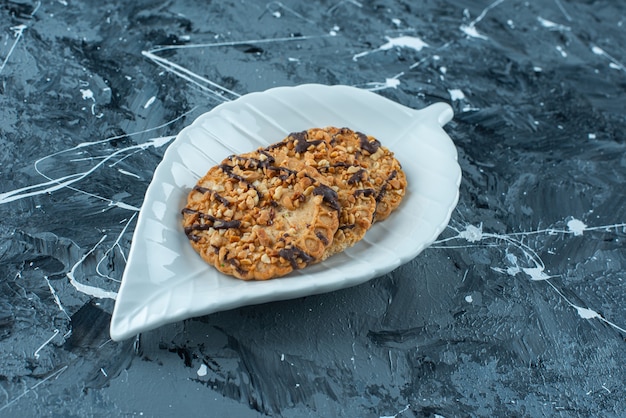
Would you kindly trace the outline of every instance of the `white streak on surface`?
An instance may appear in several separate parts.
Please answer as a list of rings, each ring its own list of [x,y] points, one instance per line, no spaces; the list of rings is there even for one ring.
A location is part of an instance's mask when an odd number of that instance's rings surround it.
[[[287,12],[311,24],[315,24],[317,23],[307,18],[293,9],[288,7],[279,1],[273,1],[266,4],[266,11],[269,11],[275,18],[279,18],[283,15],[280,10],[271,10],[271,6],[276,6],[280,9],[282,9]]]
[[[9,407],[26,395],[32,391],[33,391],[38,387],[51,379],[55,379],[66,370],[70,366],[66,365],[58,370],[52,373],[31,387],[25,390],[25,391],[9,402],[0,407],[0,412]]]
[[[317,36],[279,37],[275,38],[257,39],[238,41],[223,42],[203,44],[167,45],[154,48],[146,51],[142,51],[142,55],[146,57],[165,70],[181,78],[205,92],[218,101],[224,102],[241,97],[241,95],[172,61],[157,55],[158,52],[174,50],[211,48],[224,47],[229,47],[241,45],[292,42],[329,37],[332,35],[320,35]],[[277,4],[284,8],[281,2],[271,2]]]
[[[142,54],[167,71],[179,77],[196,86],[202,90],[210,94],[213,99],[223,102],[232,100],[223,95],[225,92],[237,98],[241,96],[239,94],[224,87],[177,64],[165,58],[162,58],[150,51],[142,51]],[[213,87],[214,88],[207,87],[206,85]]]
[[[146,103],[144,104],[143,108],[146,109],[152,105],[155,101],[156,100],[156,96],[152,96],[152,97],[148,99]]]
[[[331,14],[342,5],[346,3],[349,3],[354,5],[360,8],[362,8],[362,4],[359,2],[355,0],[341,0],[327,10],[326,14],[329,15]]]
[[[473,38],[484,39],[488,39],[487,37],[479,33],[476,28],[476,24],[483,20],[486,16],[489,11],[504,2],[506,0],[497,0],[491,4],[484,9],[479,16],[468,24],[460,26],[460,30],[468,36]]]
[[[140,179],[141,177],[138,175],[134,173],[130,172],[126,170],[120,169],[118,169],[118,173],[119,172],[122,174]]]
[[[421,39],[416,37],[406,36],[401,36],[396,38],[386,37],[387,41],[386,43],[375,49],[370,51],[365,51],[354,55],[352,60],[356,61],[360,58],[368,55],[375,52],[389,50],[396,47],[401,48],[408,48],[420,52],[424,47],[428,47],[429,45]]]
[[[479,33],[475,26],[476,25],[461,25],[460,30],[464,33],[469,37],[478,39],[482,39],[484,40],[488,39],[487,37]]]
[[[17,44],[22,37],[24,31],[28,27],[22,24],[10,28],[14,33],[15,39],[7,55],[0,66],[0,72],[1,74],[6,65],[10,57],[14,51]]]
[[[40,356],[39,353],[43,348],[47,345],[59,334],[59,330],[58,329],[54,329],[54,332],[52,336],[47,340],[35,351],[33,355],[35,359],[39,359]]]
[[[413,49],[419,52],[425,47],[428,47],[428,44],[421,39],[416,37],[406,36],[402,36],[395,38],[385,37],[389,41],[378,48],[381,50],[388,50],[396,47]]]
[[[537,252],[524,242],[528,236],[540,234],[554,235],[558,234],[579,236],[583,234],[583,231],[600,230],[607,232],[619,228],[626,229],[626,223],[590,227],[578,219],[571,217],[567,222],[567,229],[550,228],[526,232],[506,234],[499,234],[484,232],[481,223],[478,227],[467,224],[462,230],[451,226],[447,226],[456,232],[455,236],[448,237],[434,242],[431,248],[469,248],[473,246],[481,246],[500,247],[499,242],[503,242],[522,254],[522,260],[507,249],[504,257],[509,267],[490,267],[493,271],[511,276],[515,276],[523,272],[531,281],[540,281],[549,284],[566,303],[576,310],[581,319],[597,319],[626,334],[626,330],[605,318],[593,309],[577,305],[571,302],[549,279],[559,277],[561,275],[549,275],[545,272],[546,268],[543,261]],[[464,240],[473,245],[441,245],[454,240]]]
[[[580,317],[584,319],[592,319],[600,317],[598,313],[590,309],[577,306],[575,306],[576,309]]]
[[[556,286],[549,281],[546,281],[561,297],[568,305],[574,308],[582,319],[597,319],[618,330],[626,334],[626,329],[623,328],[608,320],[594,310],[587,308],[579,306],[573,303],[561,292],[556,287]]]
[[[561,3],[560,0],[555,0],[555,2],[565,17],[568,21],[572,21],[572,19],[568,12],[565,9]]]
[[[0,193],[0,204],[8,203],[25,198],[50,193],[64,188],[68,188],[95,197],[108,201],[116,206],[128,208],[134,210],[139,210],[137,208],[84,192],[73,187],[74,184],[86,178],[93,173],[106,162],[126,152],[134,150],[142,151],[151,147],[160,147],[172,140],[174,136],[167,137],[153,138],[141,144],[137,144],[126,148],[120,149],[102,158],[102,160],[86,171],[80,172],[57,178],[53,178],[46,175],[38,168],[39,164],[48,159],[83,148],[110,141],[117,138],[123,137],[121,136],[85,143],[81,143],[73,147],[46,156],[41,158],[34,163],[35,170],[48,181],[28,186],[2,193]],[[141,132],[147,132],[165,126],[163,125]],[[126,136],[134,135],[133,133]]]
[[[47,284],[55,302],[59,308],[61,312],[63,312],[68,319],[70,319],[70,316],[62,305],[58,296],[58,295],[47,277],[44,276],[45,281],[46,279]]]
[[[560,31],[563,32],[567,31],[571,31],[571,28],[567,26],[559,24],[543,18],[542,17],[538,17],[537,19],[542,26],[550,30]]]
[[[70,282],[74,288],[82,293],[95,297],[100,298],[107,299],[111,299],[115,300],[117,296],[116,292],[107,291],[103,289],[97,287],[84,284],[77,281],[75,276],[75,272],[77,268],[81,265],[88,256],[92,254],[99,245],[106,239],[107,235],[103,235],[99,242],[80,259],[71,269],[67,274],[67,276],[70,280]]]
[[[410,404],[405,407],[405,408],[401,410],[397,413],[393,415],[380,416],[379,418],[396,418],[401,414],[404,412],[405,412],[410,408]]]
[[[364,89],[370,91],[377,91],[386,89],[391,88],[397,88],[401,83],[399,78],[405,74],[403,72],[398,74],[391,78],[386,78],[384,82],[372,82],[366,83]]]
[[[594,45],[591,49],[594,54],[605,57],[611,61],[610,66],[612,68],[620,70],[626,72],[626,66],[622,63],[613,57],[600,47]]]
[[[123,253],[122,248],[119,243],[122,237],[125,233],[130,224],[133,222],[137,215],[136,211],[132,216],[126,223],[124,227],[118,236],[115,241],[111,246],[104,254],[98,262],[95,269],[97,274],[103,277],[111,280],[117,282],[121,282],[121,280],[115,279],[101,272],[100,269],[101,264],[106,260],[108,256],[113,250],[117,248],[125,262],[127,259],[126,255]]]

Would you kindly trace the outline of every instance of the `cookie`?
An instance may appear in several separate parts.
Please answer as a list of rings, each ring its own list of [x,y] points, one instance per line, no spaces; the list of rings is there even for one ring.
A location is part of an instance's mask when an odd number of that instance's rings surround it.
[[[337,191],[342,208],[340,215],[340,225],[332,245],[327,252],[326,257],[341,251],[353,245],[362,238],[373,222],[383,220],[398,207],[405,193],[407,184],[405,175],[399,162],[392,153],[375,138],[346,128],[326,127],[291,133],[282,141],[267,147],[266,151],[282,158],[298,161],[315,168],[326,177],[332,187]]]
[[[355,155],[356,159],[365,171],[358,174],[366,176],[370,185],[375,191],[376,208],[374,221],[381,221],[387,218],[400,204],[406,192],[407,182],[406,176],[399,162],[391,151],[380,143],[376,138],[347,128],[338,128],[330,127],[325,129],[332,137],[331,143],[337,148],[344,148]]]
[[[227,158],[221,164],[210,169],[189,194],[186,207],[182,210],[184,230],[192,245],[202,258],[222,272],[244,280],[264,280],[285,275],[293,271],[322,260],[327,248],[331,246],[339,224],[339,205],[337,193],[322,181],[322,177],[315,169],[291,162],[286,164],[265,151],[258,150],[253,152]]]
[[[313,168],[324,177],[324,182],[337,192],[339,203],[341,207],[339,214],[339,226],[332,243],[325,253],[323,259],[340,252],[361,240],[372,224],[376,208],[375,192],[370,183],[366,171],[357,160],[355,154],[349,151],[344,146],[333,144],[333,133],[326,129],[316,129],[292,133],[282,141],[267,147],[264,151],[288,164],[303,165]]]

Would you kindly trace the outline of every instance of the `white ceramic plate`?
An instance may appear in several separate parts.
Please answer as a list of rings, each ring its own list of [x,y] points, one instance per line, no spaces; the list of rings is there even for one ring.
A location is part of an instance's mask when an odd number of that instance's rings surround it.
[[[353,286],[382,275],[412,259],[435,240],[447,224],[458,199],[461,174],[455,146],[442,128],[453,116],[452,108],[444,103],[437,103],[421,110],[414,110],[367,91],[347,86],[310,85],[283,87],[246,95],[234,101],[217,106],[183,130],[168,148],[149,185],[139,217],[112,317],[110,333],[113,340],[122,340],[170,322],[243,306],[316,294]],[[395,153],[407,175],[408,189],[400,208],[384,221],[374,225],[363,240],[353,247],[321,263],[273,280],[245,282],[222,274],[204,262],[189,244],[181,228],[181,211],[189,191],[206,171],[230,154],[244,152],[279,141],[291,132],[329,125],[352,128],[374,136]]]

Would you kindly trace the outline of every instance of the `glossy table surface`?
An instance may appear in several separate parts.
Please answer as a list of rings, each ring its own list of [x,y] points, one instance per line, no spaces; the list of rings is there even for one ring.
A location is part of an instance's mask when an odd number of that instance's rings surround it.
[[[626,339],[626,89],[625,4],[613,1],[437,0],[425,2],[393,0],[271,1],[232,0],[221,2],[138,2],[7,1],[0,8],[0,416],[343,416],[368,417],[543,416],[621,416],[625,409]],[[448,226],[434,244],[404,266],[360,285],[328,293],[237,308],[166,325],[121,342],[111,341],[108,329],[137,220],[151,176],[177,133],[213,107],[251,92],[310,83],[356,86],[417,110],[437,102],[450,103],[456,115],[444,128],[455,144],[463,174],[459,201]]]

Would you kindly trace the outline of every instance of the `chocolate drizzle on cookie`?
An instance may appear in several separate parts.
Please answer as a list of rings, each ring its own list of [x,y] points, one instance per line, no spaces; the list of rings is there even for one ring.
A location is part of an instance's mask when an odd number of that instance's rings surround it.
[[[342,210],[339,202],[337,192],[328,186],[322,184],[316,187],[313,191],[313,195],[320,195],[323,197],[323,201],[327,203],[330,207],[338,211]]]
[[[375,198],[377,203],[381,202],[385,195],[390,181],[392,181],[397,175],[397,171],[393,170],[384,182]]]
[[[360,132],[356,132],[357,137],[358,136],[360,143],[360,148],[372,154],[374,154],[380,148],[381,144],[377,139],[373,139],[373,141],[369,140],[368,136]]]
[[[353,185],[363,181],[367,172],[365,169],[362,168],[357,171],[348,179],[347,183],[351,185]]]
[[[181,211],[183,215],[187,214],[190,215],[196,215],[199,220],[204,220],[204,223],[195,223],[184,228],[186,236],[190,239],[196,240],[199,239],[193,232],[204,231],[212,228],[216,230],[224,229],[239,228],[241,225],[241,221],[237,220],[224,220],[196,210],[185,207]]]
[[[236,180],[243,184],[247,187],[256,191],[259,197],[262,197],[262,193],[258,189],[257,187],[253,185],[253,184],[243,177],[233,172],[234,167],[223,163],[219,165],[219,168],[231,178]]]
[[[320,232],[316,232],[316,234],[315,234],[318,239],[320,239],[324,245],[328,245],[329,244],[329,240],[327,236]]]
[[[376,190],[375,190],[371,188],[368,188],[364,189],[358,189],[354,191],[354,196],[356,197],[363,196],[365,197],[376,196],[377,193]]]
[[[234,267],[241,276],[245,277],[248,275],[248,271],[247,271],[242,268],[241,269],[240,263],[238,260],[231,258],[227,260],[228,263]]]
[[[195,186],[194,186],[193,190],[197,191],[200,193],[204,194],[208,193],[210,194],[218,201],[223,205],[227,207],[231,205],[231,202],[227,200],[227,199],[223,197],[217,192],[208,188],[197,185]]]
[[[288,248],[281,249],[278,254],[290,263],[293,269],[299,269],[300,267],[298,259],[306,265],[316,260],[313,257],[300,248],[292,246]]]

